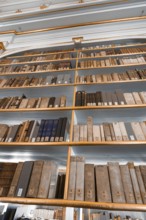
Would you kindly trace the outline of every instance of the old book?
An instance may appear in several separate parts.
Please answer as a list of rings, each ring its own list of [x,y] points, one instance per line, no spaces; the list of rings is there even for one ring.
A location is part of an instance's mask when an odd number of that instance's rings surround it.
[[[25,98],[24,98],[21,102],[19,106],[19,109],[26,108],[27,104],[29,99]]]
[[[134,164],[131,162],[132,163],[128,163],[129,170],[130,174],[133,187],[135,197],[136,203],[140,204],[144,203],[142,201],[142,199],[138,183],[136,173],[134,168]]]
[[[55,97],[51,97],[49,100],[49,104],[47,105],[51,108],[54,107],[55,100],[56,98]]]
[[[33,119],[32,121],[30,121],[27,128],[25,137],[23,141],[28,142],[30,137],[30,135],[32,131],[33,126],[35,122]]]
[[[12,129],[10,133],[7,141],[10,142],[14,141],[15,139],[15,137],[18,131],[19,127],[19,125],[16,125],[12,126]]]
[[[93,125],[93,141],[101,141],[101,139],[100,126],[98,125]]]
[[[21,123],[23,124],[20,124],[17,132],[14,139],[14,142],[19,142],[20,137],[23,130],[23,128],[25,124],[25,122]]]
[[[85,169],[84,167],[85,171],[84,176],[86,177],[84,177],[85,193],[85,201],[93,201],[94,203],[95,199],[95,185],[94,170],[94,164],[85,164]]]
[[[5,140],[8,130],[9,126],[5,124],[0,124],[0,142],[3,142]]]
[[[65,135],[67,131],[67,126],[68,128],[67,123],[67,117],[64,117],[63,119],[62,126],[59,139],[59,142],[65,141]],[[55,136],[56,138],[56,135]]]
[[[58,170],[58,166],[56,162],[54,160],[51,165],[51,174],[50,185],[49,189],[48,198],[55,198],[56,189],[57,183]]]
[[[54,161],[44,161],[43,165],[42,170],[40,181],[38,192],[37,197],[40,198],[47,198],[48,196],[49,189],[50,185],[51,176],[52,172],[51,166],[53,162]]]
[[[53,125],[50,137],[50,142],[51,142],[55,141],[56,133],[57,128],[59,120],[60,119],[54,119],[53,121]]]
[[[31,177],[29,183],[27,192],[26,197],[29,197],[36,198],[38,193],[40,180],[43,166],[43,163],[45,162],[41,161],[34,161],[33,169],[32,170]]]
[[[126,103],[126,101],[124,97],[123,92],[119,89],[115,91],[115,95],[116,94],[118,99],[118,103],[121,105],[125,105]]]
[[[39,127],[38,133],[37,136],[36,141],[39,142],[41,141],[41,138],[42,136],[45,123],[46,120],[44,119],[42,119],[40,124]]]
[[[129,140],[133,141],[136,140],[136,137],[134,133],[132,128],[131,123],[127,122],[128,123],[124,123],[125,125],[128,136]]]
[[[77,91],[76,93],[75,106],[81,106],[82,104],[82,91]]]
[[[113,202],[120,203],[124,203],[126,202],[125,199],[124,191],[122,181],[120,170],[119,163],[115,162],[109,162],[108,165],[109,173],[111,188]],[[115,177],[116,175],[116,179]]]
[[[145,137],[146,140],[146,124],[143,122],[139,122],[140,126]]]
[[[107,141],[112,141],[112,136],[111,135],[109,123],[103,123],[103,127],[105,139]]]
[[[13,128],[13,126],[9,126],[9,127],[5,140],[5,142],[8,142],[9,138]]]
[[[79,141],[81,141],[82,142],[84,138],[84,125],[80,124],[82,125],[79,125],[79,132],[80,136],[79,137]]]
[[[75,200],[82,200],[83,202],[84,198],[84,165],[85,159],[86,158],[77,156],[76,159],[76,185],[75,196]]]
[[[68,191],[68,194],[67,199],[69,200],[73,200],[75,199],[76,179],[76,158],[75,156],[71,156],[70,160],[69,175]]]
[[[93,140],[93,118],[89,116],[88,115],[87,122],[87,138],[89,142],[92,142]]]
[[[138,92],[134,92],[132,93],[136,104],[140,104],[139,105],[143,103],[140,97]]]
[[[126,141],[129,140],[128,136],[124,122],[118,122],[122,136],[122,140]]]
[[[107,95],[106,92],[102,91],[101,94],[101,98],[102,102],[101,100],[102,104],[103,105],[108,105]]]
[[[45,126],[47,128],[45,130],[44,141],[47,141],[47,143],[50,139],[52,132],[54,121],[53,119],[50,119],[45,121],[47,122]]]
[[[73,135],[74,133],[73,138],[74,143],[75,142],[78,142],[80,137],[80,126],[78,125],[74,125],[73,130]]]
[[[35,108],[39,108],[40,107],[41,99],[43,98],[39,97],[37,100]]]
[[[100,128],[101,140],[101,141],[105,141],[105,138],[103,126],[101,123]]]
[[[23,163],[24,162],[19,162],[16,168],[12,181],[10,186],[9,191],[7,196],[10,197],[14,197],[16,189],[20,175],[21,171],[22,171]]]
[[[110,202],[112,201],[111,196],[110,186],[109,179],[108,169],[106,165],[97,165],[96,167],[95,165],[95,170],[96,184],[97,200],[99,202]]]
[[[144,92],[139,92],[139,95],[141,99],[143,104],[146,104],[146,93]]]
[[[122,135],[119,124],[118,122],[113,122],[112,125],[113,123],[113,127],[115,135],[115,139],[118,141],[122,141]]]
[[[29,182],[33,166],[33,162],[31,161],[28,161],[24,162],[21,173],[19,179],[16,190],[15,195],[17,197],[25,197],[26,195],[27,189]]]
[[[140,167],[139,166],[135,166],[135,174],[136,172],[137,179],[139,186],[140,191],[143,203],[146,204],[146,190],[144,184],[144,182],[142,176],[142,172],[141,174]]]
[[[124,190],[126,202],[130,204],[131,203],[135,203],[135,199],[134,195],[133,188],[132,184],[129,170],[128,165],[120,165],[120,168],[122,180]]]
[[[136,104],[133,96],[132,93],[123,93],[125,99],[127,104],[130,105],[135,105]]]
[[[29,98],[28,101],[26,108],[35,108],[36,107],[37,99],[38,98]]]
[[[55,137],[55,141],[58,142],[60,137],[62,126],[63,128],[63,122],[64,118],[59,118],[56,131]]]
[[[20,141],[18,142],[24,141],[27,129],[28,129],[29,125],[29,123],[31,122],[27,121],[23,123],[25,124],[24,125],[22,130],[18,141]]]
[[[61,96],[60,103],[60,107],[65,107],[66,105],[66,96]]]
[[[131,122],[131,124],[132,128],[137,140],[145,140],[145,137],[142,130],[140,125],[139,122]]]
[[[49,104],[49,102],[50,98],[48,97],[43,97],[41,100],[39,108],[48,108]]]
[[[35,121],[32,128],[29,138],[30,143],[31,142],[35,142],[36,141],[39,129],[39,125],[40,126],[38,122],[36,121]]]
[[[54,105],[54,107],[60,107],[60,102],[61,98],[60,97],[56,97]]]
[[[141,166],[143,165],[140,165],[140,169],[143,180],[145,188],[146,188],[146,166],[145,165]]]

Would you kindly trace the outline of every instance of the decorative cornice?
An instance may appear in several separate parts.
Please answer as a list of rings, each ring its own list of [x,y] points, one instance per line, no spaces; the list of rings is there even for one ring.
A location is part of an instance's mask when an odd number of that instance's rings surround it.
[[[92,22],[88,22],[76,24],[63,26],[52,27],[48,28],[34,30],[24,31],[18,32],[14,30],[8,31],[4,31],[0,32],[0,35],[5,34],[13,34],[17,35],[32,34],[40,32],[45,32],[57,30],[73,28],[80,27],[95,25],[105,24],[112,23],[124,22],[131,21],[146,20],[146,16],[137,16],[139,17],[125,18],[119,19],[105,20]]]
[[[5,50],[5,48],[3,42],[0,42],[0,50]]]

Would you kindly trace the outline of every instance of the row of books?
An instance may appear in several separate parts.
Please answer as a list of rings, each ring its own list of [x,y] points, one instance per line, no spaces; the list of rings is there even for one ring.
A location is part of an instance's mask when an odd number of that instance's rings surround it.
[[[141,70],[137,70],[138,69],[134,70],[127,70],[127,71],[122,73],[118,73],[104,74],[82,75],[80,76],[79,74],[76,78],[76,83],[103,83],[115,81],[126,81],[135,80],[146,79],[146,71],[145,69]]]
[[[107,122],[99,124],[93,124],[93,118],[89,116],[87,119],[87,124],[78,124],[74,125],[73,132],[73,141],[76,142],[89,141],[87,142],[106,141],[145,141],[146,139],[146,123],[145,121],[135,122],[121,122],[123,121],[117,122],[113,122],[109,123]]]
[[[83,47],[82,46],[82,50],[88,50],[97,49],[101,49],[115,47],[122,47],[120,46],[124,47],[123,46],[127,47],[134,44],[134,45],[141,44],[141,42],[136,42],[132,43],[128,42],[115,43],[115,41],[113,44],[113,42],[110,44],[101,44],[93,46]]]
[[[142,219],[135,217],[137,218],[130,217],[132,216],[126,216],[125,213],[123,217],[123,215],[118,215],[120,214],[117,215],[112,213],[104,212],[93,212],[92,214],[91,212],[89,219],[87,219],[87,220],[91,219],[89,220],[142,220]]]
[[[12,73],[14,74],[21,73],[42,72],[52,71],[63,70],[68,70],[72,68],[71,63],[71,62],[67,61],[69,62],[61,62],[56,64],[55,62],[55,64],[51,63],[47,64],[42,64],[26,65],[20,65],[12,66],[14,65],[5,66],[1,66],[0,69],[0,73],[3,74],[8,74]]]
[[[46,161],[40,160],[38,161],[28,161],[16,163],[0,163],[0,196],[15,197],[19,197],[42,198],[63,198],[64,194],[65,179],[66,175],[64,170],[60,172],[57,163],[53,161]]]
[[[65,116],[64,118],[54,119],[42,119],[40,123],[37,121],[36,120],[26,121],[20,124],[11,125],[1,124],[0,125],[0,142],[47,142],[61,142],[65,140],[66,129],[67,125],[67,119]]]
[[[65,107],[66,105],[66,96],[56,97],[48,97],[32,98],[28,98],[24,95],[23,94],[20,98],[19,96],[13,97],[5,97],[0,99],[0,109],[15,109],[32,108],[50,108],[55,107],[53,108],[61,107]]]
[[[146,62],[146,57],[141,55],[137,55],[137,56],[128,57],[118,58],[108,58],[101,60],[87,60],[78,62],[78,68],[90,68],[107,67],[120,65],[137,64],[141,64]]]
[[[6,211],[2,216],[1,220],[40,220],[63,220],[63,209],[61,208],[56,208],[52,209],[48,208],[35,208],[31,206],[17,206],[19,207],[15,208],[8,207]]]
[[[25,77],[20,77],[5,79],[0,79],[0,87],[4,87],[2,88],[9,87],[15,87],[32,86],[48,85],[53,84],[68,84],[72,82],[72,79],[70,74],[60,74],[56,76],[50,75],[49,76],[42,78],[44,77],[39,78],[35,77],[29,77],[23,76]]]
[[[99,52],[79,52],[79,58],[84,58],[95,57],[99,57],[111,55],[127,54],[131,54],[136,53],[146,52],[146,48],[119,48],[121,49],[116,48],[114,49],[110,49],[103,51],[105,50],[103,50]]]
[[[138,204],[142,204],[142,203],[146,204],[146,165],[134,166],[134,162],[128,162],[127,164],[121,165],[117,162],[108,162],[107,165],[103,165],[85,164],[85,158],[81,156],[71,156],[70,160],[70,164],[68,194],[68,199],[71,200],[94,201],[103,202],[124,203],[133,204],[137,203]]]
[[[70,53],[60,53],[56,54],[51,54],[44,56],[28,57],[27,56],[22,58],[9,59],[9,58],[2,59],[0,60],[0,64],[11,64],[16,63],[31,62],[35,62],[46,61],[53,60],[68,59],[72,58]]]
[[[121,92],[123,91],[119,89],[114,92],[107,91],[109,92],[102,91],[98,91],[94,93],[90,93],[83,91],[77,91],[76,93],[76,97],[75,106],[99,106],[104,105],[102,106],[111,105],[131,105],[142,104],[146,104],[146,93],[145,91],[139,92],[131,92],[133,93],[125,92]]]

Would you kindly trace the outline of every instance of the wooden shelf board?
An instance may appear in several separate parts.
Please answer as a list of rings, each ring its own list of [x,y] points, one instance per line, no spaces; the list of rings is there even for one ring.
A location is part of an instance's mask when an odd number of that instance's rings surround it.
[[[146,104],[133,104],[131,105],[127,104],[125,105],[108,105],[94,106],[76,106],[71,109],[76,110],[81,110],[96,109],[116,109],[131,108],[145,108],[146,106]]]
[[[104,145],[106,146],[123,145],[127,146],[128,144],[128,147],[134,145],[146,145],[146,140],[142,141],[137,141],[138,140],[134,141],[104,141],[90,142],[86,141],[78,142],[69,141],[63,142],[0,142],[0,146],[11,146],[9,147],[18,146],[49,146],[75,146],[79,147],[86,146],[99,146]]]
[[[58,199],[48,199],[30,198],[20,198],[0,197],[0,202],[9,203],[25,204],[34,205],[46,205],[53,206],[72,207],[79,207],[86,208],[101,209],[114,210],[133,211],[146,211],[146,205],[144,204],[130,204],[114,203],[96,202],[79,201]]]
[[[126,80],[112,81],[103,82],[99,82],[85,83],[87,82],[83,83],[77,83],[73,84],[77,86],[78,85],[94,85],[107,84],[111,84],[116,83],[114,84],[119,83],[126,83],[141,82],[146,82],[146,79],[138,79],[136,80]]]
[[[25,112],[40,111],[60,111],[71,110],[74,108],[70,107],[55,107],[57,108],[53,107],[54,108],[49,107],[51,108],[26,108],[18,109],[20,108],[16,109],[0,109],[0,112]]]

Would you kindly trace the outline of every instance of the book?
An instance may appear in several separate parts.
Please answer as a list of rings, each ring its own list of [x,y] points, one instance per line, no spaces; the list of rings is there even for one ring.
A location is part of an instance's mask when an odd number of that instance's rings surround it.
[[[94,170],[94,164],[85,164],[85,169],[84,167],[85,171],[84,173],[85,179],[84,177],[85,181],[84,179],[85,195],[85,201],[90,201],[94,202],[95,200],[95,185]]]
[[[68,200],[73,200],[75,199],[76,179],[76,158],[75,156],[71,156],[70,159],[69,173],[69,177],[68,190],[68,197],[67,195]]]

